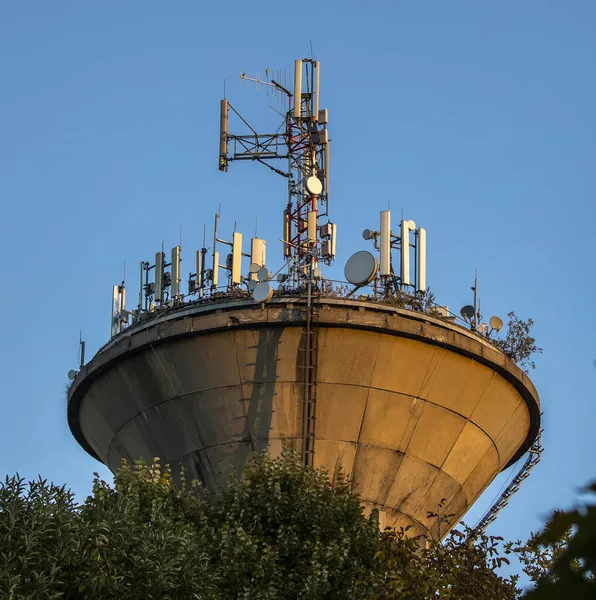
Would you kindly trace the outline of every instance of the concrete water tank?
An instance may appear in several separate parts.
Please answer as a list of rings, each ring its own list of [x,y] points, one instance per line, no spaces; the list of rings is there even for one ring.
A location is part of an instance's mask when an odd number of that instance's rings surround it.
[[[451,522],[456,524],[498,473],[525,453],[538,435],[540,416],[538,395],[527,375],[482,337],[446,319],[366,301],[317,298],[315,304],[316,363],[313,370],[315,391],[314,466],[324,466],[333,479],[341,470],[350,477],[366,509],[378,508],[388,526],[412,526],[411,533],[442,537],[450,527],[426,516],[446,498],[443,512],[455,514]],[[212,301],[182,306],[130,327],[103,347],[75,378],[69,392],[68,419],[72,433],[85,450],[113,470],[126,460],[161,458],[177,472],[181,466],[210,489],[217,491],[232,468],[240,471],[250,451],[266,449],[275,456],[287,441],[300,450],[303,440],[306,299],[298,296],[274,298],[268,305],[255,305],[249,300]]]

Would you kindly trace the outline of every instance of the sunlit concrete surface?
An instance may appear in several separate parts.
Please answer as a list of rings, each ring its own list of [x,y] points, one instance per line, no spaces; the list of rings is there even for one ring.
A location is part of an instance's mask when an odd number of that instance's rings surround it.
[[[379,507],[388,526],[411,526],[411,533],[443,536],[450,526],[437,530],[437,520],[426,517],[445,498],[444,514],[454,514],[450,522],[456,523],[500,471],[524,454],[535,438],[539,427],[539,399],[531,382],[523,372],[485,340],[452,323],[420,313],[357,301],[326,299],[318,304],[317,420],[314,465],[325,467],[333,478],[341,472],[349,476],[367,510]],[[208,487],[217,491],[232,469],[240,470],[250,451],[267,449],[276,456],[286,441],[301,448],[304,365],[304,298],[276,299],[263,308],[244,301],[185,307],[123,333],[107,345],[78,373],[69,393],[68,418],[72,432],[84,448],[114,471],[125,460],[159,457],[178,471],[183,465],[190,478],[198,478]]]

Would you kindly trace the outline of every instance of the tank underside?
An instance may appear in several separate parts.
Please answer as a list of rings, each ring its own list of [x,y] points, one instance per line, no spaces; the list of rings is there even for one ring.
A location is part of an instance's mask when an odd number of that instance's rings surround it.
[[[317,301],[316,423],[313,465],[327,468],[331,477],[347,474],[366,508],[379,508],[388,526],[412,526],[411,533],[442,537],[450,527],[426,516],[446,500],[441,512],[454,515],[451,521],[455,525],[497,474],[527,451],[539,429],[539,399],[529,377],[485,340],[450,322],[423,314],[366,302],[326,299]],[[184,307],[128,330],[107,344],[78,375],[69,392],[68,418],[73,435],[87,451],[114,471],[125,460],[159,457],[176,471],[183,465],[190,478],[197,478],[213,491],[224,485],[229,471],[240,470],[250,452],[266,449],[275,456],[286,441],[300,450],[303,437],[305,298],[279,298],[262,307],[243,300]]]

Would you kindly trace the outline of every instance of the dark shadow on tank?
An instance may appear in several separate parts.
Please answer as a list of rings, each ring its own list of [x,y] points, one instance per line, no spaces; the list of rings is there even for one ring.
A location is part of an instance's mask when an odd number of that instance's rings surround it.
[[[253,451],[262,451],[267,448],[271,427],[273,408],[273,400],[276,393],[276,385],[280,338],[283,332],[283,327],[274,329],[262,329],[259,333],[256,358],[254,369],[252,394],[248,400],[247,413],[247,435],[246,439],[250,439]]]
[[[244,430],[241,436],[241,441],[229,455],[228,469],[234,467],[237,474],[239,474],[248,457],[249,453],[255,451],[259,452],[267,449],[271,427],[273,410],[273,400],[276,393],[276,386],[280,337],[281,338],[283,331],[283,327],[272,329],[268,328],[259,330],[252,381],[245,381],[244,384],[252,384],[252,392],[249,398],[242,399],[247,405]]]

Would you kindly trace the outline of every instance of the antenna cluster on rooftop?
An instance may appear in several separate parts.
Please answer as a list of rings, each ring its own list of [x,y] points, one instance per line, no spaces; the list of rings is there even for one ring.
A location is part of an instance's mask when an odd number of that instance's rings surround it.
[[[272,90],[285,101],[286,109],[282,123],[275,133],[258,133],[225,96],[220,103],[219,170],[226,172],[232,163],[239,161],[258,162],[287,180],[287,196],[280,209],[282,220],[281,239],[283,250],[273,277],[266,265],[266,240],[256,236],[250,240],[250,253],[243,252],[243,234],[234,228],[230,239],[222,239],[219,232],[219,211],[215,214],[212,243],[207,246],[204,234],[202,247],[193,254],[193,270],[188,275],[186,293],[182,291],[181,268],[181,244],[175,245],[167,255],[163,246],[153,260],[140,262],[138,303],[133,310],[127,309],[125,283],[113,286],[111,333],[113,338],[128,326],[162,310],[168,310],[183,303],[209,301],[228,296],[252,298],[257,303],[269,302],[276,290],[310,296],[325,286],[324,267],[333,263],[337,250],[337,225],[329,219],[330,140],[328,131],[329,111],[320,107],[320,63],[312,58],[295,60],[293,86],[288,85],[288,77],[279,72],[273,78],[271,70],[265,70],[265,79],[241,74],[241,79]],[[412,220],[401,218],[397,232],[391,230],[391,210],[380,212],[379,229],[364,229],[363,238],[373,243],[373,252],[358,251],[347,261],[344,272],[346,280],[355,287],[350,294],[369,285],[375,299],[388,298],[398,293],[424,296],[427,290],[426,250],[427,233]],[[479,310],[475,302],[472,315],[462,311],[462,316],[475,331],[482,333],[485,324],[479,323]],[[438,316],[453,318],[447,307],[438,306],[433,309]],[[242,133],[230,133],[230,121],[246,131]]]

